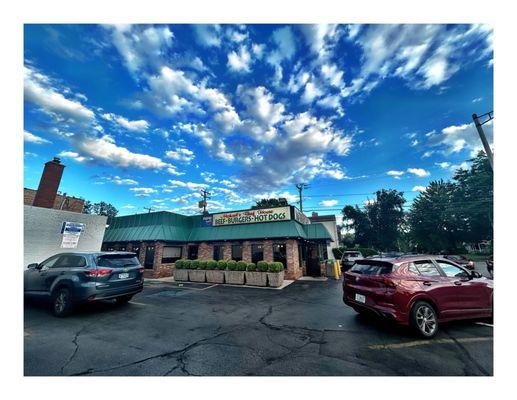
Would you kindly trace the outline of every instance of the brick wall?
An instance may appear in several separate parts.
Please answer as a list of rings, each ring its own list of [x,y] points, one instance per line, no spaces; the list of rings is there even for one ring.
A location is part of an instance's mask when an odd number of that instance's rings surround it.
[[[61,209],[67,211],[82,213],[84,206],[84,200],[74,197],[66,196],[66,198],[62,195],[57,194],[52,209]],[[32,206],[36,195],[36,190],[32,189],[24,188],[24,205],[28,205]]]
[[[208,260],[213,258],[213,245],[208,243],[203,242],[199,244],[198,253],[198,259]]]
[[[263,252],[264,256],[263,257],[265,261],[269,262],[273,262],[273,241],[271,240],[265,240],[263,243]]]
[[[230,260],[232,256],[231,248],[231,244],[230,242],[226,242],[225,244],[224,242],[223,253],[223,259],[226,260]]]
[[[302,275],[302,271],[299,264],[298,241],[291,239],[287,241],[286,249],[287,261],[287,267],[285,273],[285,279],[299,279]]]
[[[251,262],[251,243],[248,241],[244,241],[242,244],[243,248],[242,251],[242,255],[243,261],[245,261],[249,263]]]

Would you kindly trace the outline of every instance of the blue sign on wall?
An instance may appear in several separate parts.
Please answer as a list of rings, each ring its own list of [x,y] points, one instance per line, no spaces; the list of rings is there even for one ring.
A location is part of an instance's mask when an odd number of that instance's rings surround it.
[[[83,223],[73,222],[68,222],[64,221],[62,225],[61,232],[61,234],[80,235],[83,229],[84,229],[84,225]]]
[[[201,226],[204,227],[212,227],[213,225],[213,217],[211,216],[204,216],[201,221]]]

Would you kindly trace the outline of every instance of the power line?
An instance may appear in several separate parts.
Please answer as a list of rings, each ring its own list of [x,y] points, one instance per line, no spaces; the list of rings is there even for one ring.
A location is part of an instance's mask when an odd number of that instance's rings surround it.
[[[302,192],[304,189],[308,189],[310,187],[308,184],[304,183],[299,183],[295,185],[299,193],[299,199],[300,211],[304,212],[303,211],[303,201]]]

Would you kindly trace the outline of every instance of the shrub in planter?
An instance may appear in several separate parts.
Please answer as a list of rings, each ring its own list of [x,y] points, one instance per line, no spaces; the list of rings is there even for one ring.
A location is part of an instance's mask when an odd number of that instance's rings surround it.
[[[237,270],[240,271],[245,271],[247,268],[248,263],[245,261],[242,260],[237,262]]]
[[[224,271],[219,269],[218,266],[218,262],[213,260],[209,260],[208,262],[207,260],[206,274],[206,278],[207,282],[212,283],[218,283],[222,284],[225,280],[225,276]]]
[[[217,261],[217,269],[222,270],[224,270],[223,271],[227,269],[227,264],[228,264],[226,260],[221,260]]]
[[[269,263],[265,261],[261,261],[257,262],[257,270],[261,272],[267,272],[268,270]]]
[[[208,261],[206,260],[199,260],[199,264],[198,269],[205,270],[207,269]]]
[[[246,279],[246,285],[255,286],[259,286],[263,287],[267,285],[267,277],[266,272],[262,272],[258,271],[258,264],[263,263],[262,261],[259,261],[256,266],[254,263],[249,263],[247,266],[245,275]]]
[[[272,287],[279,287],[283,284],[284,278],[284,268],[282,263],[280,262],[271,262],[273,263],[268,263],[268,271],[267,273],[268,285]]]
[[[239,265],[235,260],[229,260],[227,263],[227,269],[228,270],[224,271],[225,275],[225,280],[227,284],[244,285],[244,270],[239,270],[242,264]],[[244,268],[245,270],[246,264],[244,261]],[[243,262],[238,262],[241,263]]]
[[[193,260],[191,263],[191,268],[189,271],[189,280],[193,282],[204,282],[206,281],[206,277],[205,270],[201,268],[201,260]]]
[[[183,260],[182,259],[182,264],[184,269],[188,269],[187,270],[192,268],[192,261],[187,259]]]
[[[173,272],[174,280],[177,281],[188,281],[188,271],[185,267],[185,260],[179,259],[174,263],[175,265]]]

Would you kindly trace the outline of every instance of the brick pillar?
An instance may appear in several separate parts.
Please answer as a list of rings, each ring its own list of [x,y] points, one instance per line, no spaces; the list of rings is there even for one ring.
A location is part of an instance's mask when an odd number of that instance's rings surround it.
[[[249,263],[251,262],[251,245],[249,241],[244,241],[242,245],[243,246],[242,255],[243,261],[245,261]]]
[[[162,242],[156,242],[155,245],[155,251],[153,265],[153,270],[157,271],[160,269],[163,252],[164,243]]]
[[[199,244],[198,255],[198,259],[202,259],[206,260],[214,258],[213,257],[213,245],[209,243],[203,242]]]
[[[273,262],[273,244],[272,240],[265,240],[263,243],[264,261],[271,262]]]
[[[131,252],[133,247],[133,244],[131,243],[126,243],[126,251]]]
[[[223,259],[226,260],[231,260],[232,255],[231,252],[231,243],[227,242],[224,243],[223,252]]]
[[[139,253],[138,257],[141,265],[144,265],[145,258],[146,244],[147,243],[141,242],[140,247]]]
[[[299,279],[302,275],[302,271],[299,264],[298,241],[291,239],[287,241],[286,247],[287,267],[285,273],[285,279]]]

